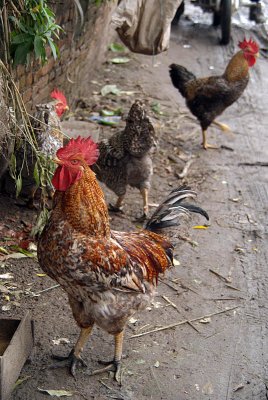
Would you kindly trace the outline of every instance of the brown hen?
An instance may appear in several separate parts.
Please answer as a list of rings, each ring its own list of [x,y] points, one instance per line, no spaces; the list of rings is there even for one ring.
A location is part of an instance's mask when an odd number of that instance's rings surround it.
[[[38,257],[41,268],[52,278],[56,280],[67,293],[74,317],[81,330],[80,335],[72,351],[65,361],[71,367],[71,374],[75,374],[77,362],[86,365],[80,356],[94,323],[115,337],[115,349],[114,358],[105,368],[98,371],[110,370],[115,371],[115,378],[119,380],[124,330],[128,320],[137,310],[144,309],[153,298],[159,275],[172,265],[173,255],[173,246],[167,238],[154,232],[166,227],[179,225],[180,216],[192,212],[201,214],[208,219],[207,213],[199,207],[182,202],[188,198],[192,198],[196,195],[190,188],[184,187],[174,190],[158,208],[142,230],[130,232],[118,232],[110,229],[108,211],[105,200],[94,173],[89,166],[97,160],[98,154],[97,145],[90,139],[71,139],[67,146],[57,152],[57,163],[59,164],[52,181],[56,189],[53,209],[49,220],[39,240],[38,247]]]
[[[207,128],[213,123],[220,127],[224,131],[229,130],[228,126],[215,121],[215,118],[221,114],[225,109],[238,100],[244,91],[249,81],[249,68],[255,64],[258,55],[259,47],[253,40],[245,40],[239,44],[240,49],[232,58],[227,66],[222,76],[212,76],[204,78],[196,78],[194,74],[189,71],[184,67],[176,64],[171,64],[169,73],[173,84],[179,91],[186,100],[186,104],[192,113],[199,120],[202,130],[203,145],[204,149],[213,148],[217,148],[217,146],[208,144],[206,134]]]

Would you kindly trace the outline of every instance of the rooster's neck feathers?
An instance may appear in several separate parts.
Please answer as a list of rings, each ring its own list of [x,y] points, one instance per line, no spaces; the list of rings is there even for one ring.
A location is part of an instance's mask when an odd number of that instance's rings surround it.
[[[228,64],[224,73],[225,80],[226,79],[230,82],[243,79],[243,78],[247,78],[249,74],[249,66],[247,61],[244,56],[243,51],[238,51],[232,58]]]
[[[106,204],[102,190],[98,184],[94,173],[86,164],[83,175],[76,183],[72,185],[64,192],[58,192],[55,200],[57,209],[55,214],[62,213],[64,218],[67,219],[71,226],[80,233],[87,235],[93,235],[96,237],[110,237],[110,230],[108,210]]]

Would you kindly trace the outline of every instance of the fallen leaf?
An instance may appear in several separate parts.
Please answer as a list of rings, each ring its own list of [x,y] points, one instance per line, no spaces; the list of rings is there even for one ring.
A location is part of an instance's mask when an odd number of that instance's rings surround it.
[[[202,225],[198,225],[191,227],[194,229],[206,229],[204,230],[208,229],[208,226]]]
[[[0,253],[7,254],[9,254],[7,250],[3,247],[0,247]]]
[[[126,47],[118,43],[112,43],[109,45],[109,49],[113,52],[125,52],[127,50]]]
[[[65,396],[69,397],[73,395],[73,393],[69,391],[63,390],[50,390],[38,388],[37,387],[38,391],[49,394],[50,396],[61,397]]]
[[[0,275],[0,279],[14,279],[14,277],[11,273],[7,272],[9,273],[1,274]]]
[[[25,381],[31,378],[31,376],[26,376],[18,379],[17,380],[14,385],[13,390],[18,386],[20,385]]]
[[[112,59],[110,59],[111,64],[112,63],[117,64],[124,64],[129,62],[130,60],[130,58],[126,57],[116,57]]]
[[[213,394],[213,387],[211,383],[209,382],[203,386],[202,391],[203,394],[207,394],[208,395]]]
[[[102,96],[106,96],[108,94],[112,94],[117,95],[121,93],[121,90],[115,85],[106,85],[101,88],[101,94]]]
[[[70,340],[67,338],[61,338],[57,339],[52,339],[53,344],[55,345],[66,344],[70,343]]]
[[[211,322],[211,318],[209,317],[205,318],[202,319],[198,321],[201,323],[206,324]]]
[[[19,253],[11,253],[13,254],[9,254],[4,258],[7,259],[17,259],[27,257],[25,254]]]
[[[133,324],[137,322],[139,320],[137,319],[136,319],[132,317],[132,318],[129,319],[129,323]]]
[[[244,388],[244,384],[241,383],[238,385],[234,388],[233,387],[233,392],[235,392]]]
[[[136,359],[136,364],[141,365],[141,364],[145,364],[145,360],[143,359],[138,359],[137,361]]]
[[[2,308],[2,311],[7,311],[11,310],[11,305],[9,304],[7,305],[2,306],[1,310]]]

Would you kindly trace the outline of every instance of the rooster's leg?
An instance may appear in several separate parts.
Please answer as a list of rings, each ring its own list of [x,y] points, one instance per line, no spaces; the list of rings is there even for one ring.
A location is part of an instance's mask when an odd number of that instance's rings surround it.
[[[107,371],[112,371],[115,373],[114,378],[117,382],[121,383],[121,365],[122,351],[123,343],[124,331],[123,331],[114,336],[115,342],[115,348],[114,359],[110,362],[106,362],[100,361],[98,362],[106,366],[105,367],[94,371],[93,370],[92,375],[94,375]]]
[[[206,130],[203,130],[202,128],[202,136],[203,140],[202,144],[204,149],[209,149],[207,148],[215,149],[219,148],[218,146],[209,144],[207,142],[207,134]]]
[[[119,195],[117,201],[115,205],[109,204],[109,211],[116,212],[122,212],[123,201],[125,196],[126,195],[121,195],[120,197]]]
[[[231,130],[229,126],[225,124],[219,122],[215,120],[212,122],[212,123],[217,126],[223,131],[226,132]]]
[[[88,367],[86,363],[81,356],[82,351],[85,344],[92,330],[93,326],[89,326],[91,327],[81,329],[79,337],[74,347],[68,356],[64,357],[55,355],[53,355],[54,360],[55,359],[59,361],[55,364],[54,364],[49,368],[57,368],[69,366],[71,374],[74,378],[76,375],[76,368],[78,364],[80,364],[84,367]]]

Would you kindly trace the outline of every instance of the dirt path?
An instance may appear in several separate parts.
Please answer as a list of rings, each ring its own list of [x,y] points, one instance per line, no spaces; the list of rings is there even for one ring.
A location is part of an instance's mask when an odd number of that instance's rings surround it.
[[[184,101],[171,85],[167,66],[172,62],[181,63],[200,76],[221,73],[243,36],[243,31],[233,31],[234,42],[227,47],[220,47],[216,40],[217,36],[213,28],[185,25],[173,30],[170,51],[166,54],[155,57],[153,67],[151,58],[134,55],[131,66],[104,67],[104,77],[124,88],[139,89],[138,97],[147,98],[149,104],[156,100],[167,115],[159,120],[161,136],[159,149],[155,157],[155,172],[150,200],[157,202],[173,187],[181,183],[177,176],[184,166],[182,159],[190,155],[194,156],[186,181],[198,191],[198,202],[209,212],[211,226],[205,230],[193,230],[192,226],[204,223],[202,219],[193,218],[187,230],[182,226],[180,233],[190,238],[190,242],[174,238],[177,244],[175,253],[180,265],[170,271],[159,287],[159,292],[151,309],[137,315],[135,323],[128,324],[124,349],[124,378],[122,389],[107,376],[89,377],[86,370],[79,373],[77,381],[70,377],[66,370],[48,370],[51,353],[67,353],[76,339],[78,331],[73,320],[64,294],[59,288],[33,298],[24,296],[20,300],[20,306],[5,314],[19,315],[29,308],[35,321],[36,345],[30,362],[24,367],[21,376],[29,378],[13,393],[12,400],[41,400],[49,397],[39,392],[36,388],[72,390],[72,400],[93,399],[100,400],[113,398],[127,400],[159,399],[170,400],[268,400],[268,341],[267,322],[268,278],[267,261],[268,257],[267,234],[267,167],[241,165],[246,163],[267,162],[268,140],[265,128],[268,122],[267,101],[267,61],[260,58],[251,73],[251,79],[244,96],[219,119],[232,126],[233,134],[225,135],[212,127],[209,131],[209,141],[226,147],[213,151],[202,151],[200,128],[185,108]],[[34,292],[53,285],[51,279],[37,277],[38,264],[24,260],[7,265],[4,270],[14,273],[17,286],[24,291],[29,285]],[[98,359],[109,359],[113,351],[112,339],[96,328],[84,353],[90,368],[96,368]],[[132,220],[139,210],[140,199],[136,191],[130,191],[126,203],[125,216],[112,218],[112,226],[117,229],[134,228]],[[197,318],[201,319],[172,328],[136,338],[131,336],[162,326]],[[71,344],[53,345],[52,339],[65,337]],[[8,204],[6,219],[15,214]],[[15,209],[18,217],[26,217],[24,212]],[[2,197],[2,215],[6,203]],[[114,196],[107,192],[108,201]],[[177,306],[170,305],[165,298]]]

